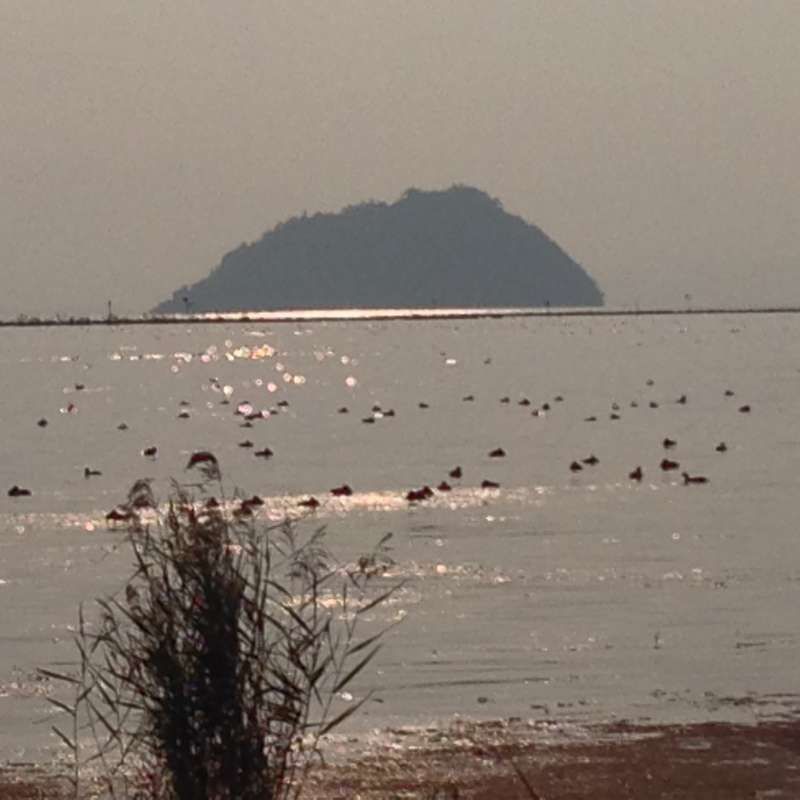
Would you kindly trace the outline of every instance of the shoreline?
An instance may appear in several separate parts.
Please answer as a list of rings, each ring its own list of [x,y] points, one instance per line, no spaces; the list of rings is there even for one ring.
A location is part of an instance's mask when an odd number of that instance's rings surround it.
[[[316,322],[455,320],[517,318],[689,316],[785,314],[800,314],[800,306],[771,306],[767,307],[713,307],[624,309],[602,308],[521,308],[481,309],[328,309],[234,312],[121,317],[116,316],[55,318],[23,317],[11,320],[0,320],[0,328],[45,327],[77,326],[81,327],[102,326],[111,327],[153,325]]]
[[[329,744],[324,751],[338,750],[338,756],[313,769],[301,795],[304,800],[387,800],[400,797],[412,800],[467,800],[523,800],[552,798],[562,800],[672,800],[736,800],[755,797],[796,798],[800,789],[800,756],[797,749],[800,721],[792,717],[757,719],[750,724],[698,721],[681,725],[630,722],[626,720],[584,727],[564,722],[524,721],[518,718],[481,723],[462,721],[442,730],[409,731],[402,728],[383,731],[382,741],[358,750],[360,742],[345,739],[339,745]],[[0,765],[0,800],[65,800],[72,796],[64,766],[26,763]]]

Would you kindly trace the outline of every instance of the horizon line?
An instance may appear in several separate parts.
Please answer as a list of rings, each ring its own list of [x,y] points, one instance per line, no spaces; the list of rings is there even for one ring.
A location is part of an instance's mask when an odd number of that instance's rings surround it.
[[[586,317],[751,314],[800,314],[800,306],[761,306],[699,307],[610,308],[606,307],[555,307],[451,308],[299,309],[238,311],[126,316],[107,315],[102,317],[83,316],[45,317],[22,315],[14,319],[0,319],[0,327],[31,327],[144,325],[246,323],[258,322],[375,321],[408,321],[454,319],[463,320],[472,319],[535,317]]]

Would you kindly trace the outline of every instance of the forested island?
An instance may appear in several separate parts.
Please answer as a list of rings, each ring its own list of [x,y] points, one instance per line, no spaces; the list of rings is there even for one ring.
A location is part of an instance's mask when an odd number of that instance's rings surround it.
[[[410,189],[395,203],[367,202],[332,213],[305,214],[281,223],[258,240],[229,252],[205,280],[177,289],[170,298],[153,309],[154,314],[296,309],[370,308],[470,308],[572,306],[603,306],[603,294],[589,274],[536,226],[505,211],[500,202],[479,189],[460,185],[439,192]]]

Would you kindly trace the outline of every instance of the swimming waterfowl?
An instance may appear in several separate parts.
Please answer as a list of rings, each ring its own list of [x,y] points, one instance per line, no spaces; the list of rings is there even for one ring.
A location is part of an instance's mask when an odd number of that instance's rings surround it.
[[[253,456],[264,458],[271,458],[274,454],[270,448],[266,447],[261,450],[255,451]]]
[[[129,522],[134,520],[137,516],[133,510],[124,506],[117,506],[106,514],[105,518],[107,522]]]
[[[732,390],[728,389],[726,389],[724,393],[724,394],[726,397],[730,397],[734,396],[734,392]]]
[[[751,410],[751,406],[746,404],[739,407],[738,411],[741,413],[749,413]]]
[[[679,462],[678,462],[665,458],[660,462],[660,468],[664,471],[668,471],[678,469],[680,466]]]
[[[549,403],[546,402],[542,404],[541,409],[544,411],[548,411],[550,410],[550,406]]]
[[[591,455],[586,458],[582,459],[582,463],[591,466],[593,466],[599,463],[599,459],[593,454],[589,454]]]
[[[613,412],[609,415],[609,419],[615,421],[619,420],[621,418],[619,414]]]
[[[49,424],[47,419],[43,418],[42,418],[37,421],[37,425],[40,427],[44,428],[45,427]]]
[[[637,481],[641,481],[643,477],[643,472],[641,466],[638,466],[628,474],[629,479]]]
[[[427,409],[429,408],[429,404],[425,402],[420,402],[419,401],[418,406],[420,409]]]
[[[311,496],[304,500],[298,502],[298,506],[314,509],[318,508],[320,505],[320,501],[313,496]]]
[[[659,405],[658,403],[654,401],[650,401],[649,404],[649,406],[651,409],[655,409],[659,407]]]
[[[362,423],[369,424],[374,424],[375,422],[375,416],[371,416],[369,417],[362,418]]]
[[[481,489],[490,489],[499,488],[500,484],[492,480],[484,479],[481,483]]]
[[[155,446],[148,446],[142,450],[142,455],[146,457],[153,458],[157,457],[158,452],[158,448]]]
[[[554,402],[563,402],[564,399],[562,395],[557,395],[553,398],[554,400]]]
[[[572,461],[569,467],[569,469],[573,472],[575,472],[582,471],[583,467],[580,463],[576,461]]]
[[[443,492],[447,492],[451,491],[452,487],[445,481],[441,481],[436,487],[438,491]]]
[[[338,497],[345,496],[351,496],[353,492],[352,488],[348,484],[342,484],[341,486],[335,487],[330,490],[331,495]]]
[[[280,407],[288,407],[290,402],[284,399],[279,401],[278,400],[277,406]]]
[[[25,497],[33,495],[29,489],[23,488],[17,485],[14,485],[9,489],[7,493],[9,497]]]
[[[505,457],[506,453],[503,448],[499,447],[489,452],[489,457],[498,458]]]
[[[177,418],[182,419],[186,419],[190,418],[190,412],[186,410],[182,410],[178,413]]]
[[[692,476],[685,472],[681,472],[684,481],[684,485],[695,484],[705,484],[709,482],[705,476]]]
[[[128,426],[125,422],[121,422],[117,427],[118,430],[123,431],[128,430]]]
[[[84,477],[88,479],[89,478],[95,476],[101,476],[102,472],[99,470],[90,468],[87,465],[84,469]]]
[[[345,414],[349,413],[349,409],[345,406],[338,408],[337,413],[341,414]]]
[[[450,478],[460,479],[462,476],[462,468],[459,466],[457,466],[448,472]]]
[[[678,441],[665,437],[662,442],[662,446],[666,449],[670,449],[675,447]]]
[[[510,402],[510,397],[506,396],[505,396],[501,398],[499,402],[502,404],[509,404]]]
[[[408,491],[405,498],[410,502],[419,502],[428,499],[434,495],[433,491],[427,484],[420,489],[413,489]]]
[[[684,406],[687,402],[687,395],[683,393],[676,401],[677,404],[684,404]]]
[[[588,422],[593,422],[597,421],[597,417],[593,415],[591,416],[587,417],[583,420],[585,421]]]
[[[238,443],[238,447],[243,448],[250,448],[254,447],[254,443],[252,441],[248,440],[244,440],[244,441]]]
[[[218,462],[215,456],[210,451],[196,451],[191,456],[185,468],[186,469],[192,468],[198,465],[207,464],[218,466]]]
[[[521,406],[525,407],[531,405],[531,401],[527,398],[523,398],[518,401],[518,405]]]
[[[718,444],[715,448],[716,451],[722,453],[726,452],[728,448],[725,442],[723,441]]]
[[[475,398],[474,399],[474,395],[467,395],[463,397],[462,396],[462,401],[467,402],[473,402]]]

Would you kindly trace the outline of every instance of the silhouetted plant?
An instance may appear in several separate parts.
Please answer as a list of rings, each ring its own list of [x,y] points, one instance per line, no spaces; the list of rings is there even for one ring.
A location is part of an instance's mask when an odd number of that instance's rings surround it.
[[[365,613],[386,601],[399,588],[381,580],[390,561],[385,536],[373,552],[348,567],[335,564],[323,543],[324,529],[299,538],[296,524],[261,526],[252,517],[233,514],[233,502],[199,502],[186,487],[175,483],[166,507],[156,507],[149,482],[136,482],[126,504],[137,515],[128,532],[136,567],[117,596],[98,600],[99,618],[93,630],[80,610],[77,637],[79,663],[75,674],[41,670],[74,690],[72,702],[54,699],[52,703],[71,716],[67,730],[54,728],[74,758],[73,786],[76,798],[81,792],[81,769],[98,761],[101,781],[112,796],[190,800],[275,800],[297,796],[307,772],[320,757],[320,738],[357,711],[370,695],[339,708],[336,699],[375,656],[386,626],[361,639],[356,634]],[[204,500],[205,484],[196,489]]]

